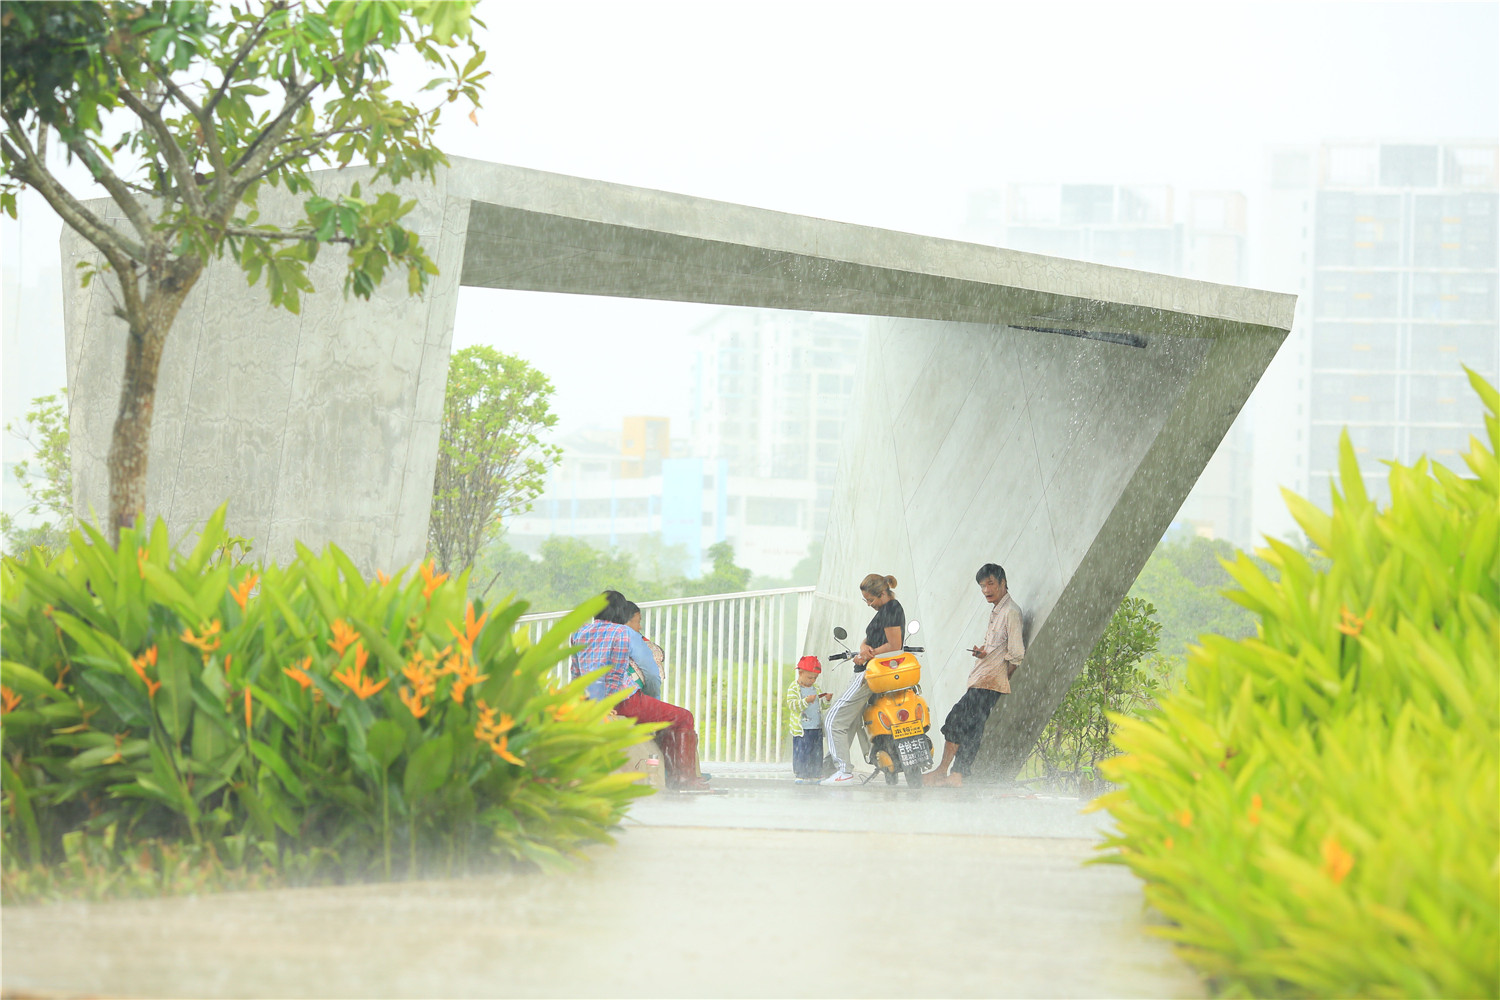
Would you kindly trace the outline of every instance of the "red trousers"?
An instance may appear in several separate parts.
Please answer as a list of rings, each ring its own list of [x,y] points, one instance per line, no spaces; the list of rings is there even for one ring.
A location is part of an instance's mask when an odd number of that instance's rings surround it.
[[[669,727],[655,732],[654,737],[662,748],[667,780],[673,785],[692,781],[698,777],[697,755],[698,741],[692,713],[685,709],[648,696],[638,690],[614,708],[618,715],[632,718],[639,722],[669,722]]]

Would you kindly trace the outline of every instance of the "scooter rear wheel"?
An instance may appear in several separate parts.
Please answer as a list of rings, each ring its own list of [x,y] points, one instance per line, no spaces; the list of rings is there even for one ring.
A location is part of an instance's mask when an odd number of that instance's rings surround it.
[[[886,783],[889,785],[893,785],[897,784],[898,778],[898,774],[895,770],[883,772],[885,776]]]
[[[907,787],[915,789],[919,789],[923,787],[923,774],[920,766],[914,765],[903,770],[906,777]],[[894,784],[894,774],[890,779]]]

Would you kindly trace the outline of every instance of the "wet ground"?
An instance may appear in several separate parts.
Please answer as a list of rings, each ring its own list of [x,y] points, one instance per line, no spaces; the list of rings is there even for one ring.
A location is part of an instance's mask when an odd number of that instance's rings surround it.
[[[720,772],[714,781],[731,791],[722,796],[657,796],[638,802],[615,848],[601,848],[577,871],[326,889],[226,894],[185,899],[4,908],[1,984],[8,995],[96,995],[167,997],[797,996],[1200,996],[1203,988],[1162,942],[1147,935],[1139,882],[1118,866],[1084,866],[1104,819],[1079,814],[1076,800],[1032,796],[1019,789],[911,790],[877,784],[835,789],[791,785],[789,777]]]

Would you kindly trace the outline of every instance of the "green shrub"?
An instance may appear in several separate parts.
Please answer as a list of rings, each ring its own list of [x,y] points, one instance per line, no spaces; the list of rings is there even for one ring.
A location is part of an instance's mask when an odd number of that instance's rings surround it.
[[[1162,628],[1153,605],[1142,599],[1127,597],[1116,611],[1037,742],[1028,771],[1050,783],[1068,785],[1087,795],[1094,789],[1097,764],[1118,752],[1112,741],[1115,714],[1134,714],[1155,703],[1170,667],[1154,654]]]
[[[1292,547],[1274,541],[1263,555],[1280,573],[1275,583],[1243,555],[1230,569],[1242,589],[1230,594],[1261,620],[1255,636],[1237,641],[1210,635],[1192,652],[1184,685],[1141,719],[1120,718],[1117,742],[1126,755],[1104,763],[1105,775],[1126,786],[1101,800],[1119,824],[1112,857],[1145,879],[1147,900],[1175,923],[1161,930],[1226,995],[1494,996],[1500,993],[1500,801],[1500,655],[1500,467],[1496,461],[1500,399],[1492,386],[1470,373],[1487,409],[1488,448],[1476,438],[1465,458],[1472,478],[1426,462],[1390,468],[1391,503],[1383,512],[1368,499],[1347,434],[1341,442],[1341,495],[1335,487],[1331,515],[1288,493],[1290,508],[1327,563],[1321,569]]]
[[[300,881],[342,878],[449,868],[492,854],[547,861],[607,835],[633,797],[649,791],[616,772],[627,748],[652,730],[608,716],[613,702],[584,699],[585,678],[557,689],[548,684],[553,666],[565,657],[567,637],[594,609],[586,604],[532,644],[514,626],[524,603],[481,608],[465,601],[467,579],[448,580],[430,569],[367,582],[335,546],[318,556],[302,547],[287,567],[234,566],[222,556],[226,542],[221,508],[187,558],[173,552],[163,523],[146,535],[124,530],[117,548],[86,526],[55,559],[4,560],[3,567],[3,843],[8,865],[75,865],[82,849],[67,838],[90,837],[116,858],[136,861],[142,848],[192,848],[180,856],[238,867],[260,864]]]

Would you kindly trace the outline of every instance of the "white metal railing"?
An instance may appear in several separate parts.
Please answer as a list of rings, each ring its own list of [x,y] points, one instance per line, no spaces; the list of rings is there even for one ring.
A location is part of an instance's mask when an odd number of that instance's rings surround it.
[[[693,711],[699,736],[700,759],[736,762],[785,762],[790,755],[782,704],[809,623],[814,587],[801,587],[641,602],[643,634],[657,642],[665,652],[663,699]],[[517,621],[535,641],[568,611],[524,615]],[[559,666],[560,678],[567,679],[567,663]]]

